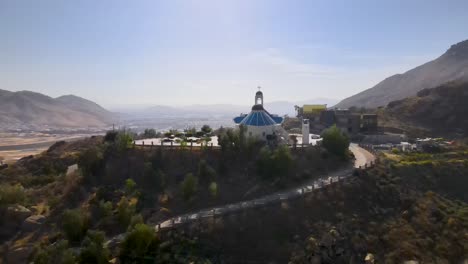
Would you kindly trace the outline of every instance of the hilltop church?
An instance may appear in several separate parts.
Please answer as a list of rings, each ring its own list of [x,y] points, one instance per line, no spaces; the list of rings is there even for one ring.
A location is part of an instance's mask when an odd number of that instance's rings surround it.
[[[269,112],[265,110],[263,105],[264,101],[263,94],[260,90],[255,93],[255,103],[252,107],[250,114],[243,114],[233,119],[236,124],[245,126],[246,130],[247,136],[256,138],[262,140],[268,141],[273,140],[286,141],[287,143],[288,136],[286,132],[282,127],[283,118],[277,115],[270,114]]]

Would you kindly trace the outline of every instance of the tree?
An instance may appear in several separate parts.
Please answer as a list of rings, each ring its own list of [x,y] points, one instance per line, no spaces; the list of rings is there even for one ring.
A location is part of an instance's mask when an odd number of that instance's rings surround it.
[[[212,132],[212,128],[208,125],[206,125],[206,124],[202,126],[201,131],[205,134],[210,134]]]
[[[121,152],[123,152],[131,148],[133,143],[133,135],[127,131],[123,131],[119,132],[116,138],[116,143],[115,141],[118,150]]]
[[[107,131],[105,136],[104,139],[105,142],[115,142],[115,140],[118,134],[118,131],[113,131],[114,130],[110,131]]]
[[[73,242],[77,242],[81,241],[85,234],[88,228],[89,217],[87,213],[80,209],[75,209],[71,210],[67,210],[63,213],[62,220],[62,228],[69,241]]]
[[[144,263],[145,258],[150,256],[156,252],[158,247],[159,241],[153,228],[147,225],[143,224],[136,224],[134,228],[128,234],[121,245],[120,258],[122,263]]]
[[[0,185],[0,206],[4,206],[12,204],[21,203],[25,202],[26,196],[23,186],[19,184],[15,185],[4,184]]]
[[[188,173],[185,177],[184,181],[182,183],[181,188],[184,199],[187,200],[187,201],[192,199],[196,192],[198,187],[198,180],[192,173]]]
[[[144,138],[153,138],[157,137],[157,133],[155,129],[149,128],[151,129],[145,129],[143,135]]]
[[[76,260],[71,249],[69,248],[68,241],[64,240],[60,240],[56,242],[47,246],[48,247],[39,248],[34,258],[34,263],[39,264],[61,263],[64,264],[75,264]]]
[[[259,175],[265,179],[276,178],[281,178],[288,175],[291,168],[293,164],[292,156],[288,147],[286,146],[280,146],[272,151],[272,150],[267,147],[263,147],[260,151],[258,156],[257,165],[257,171]]]
[[[105,238],[104,232],[98,231],[89,230],[86,235],[82,243],[82,248],[79,257],[79,263],[88,263],[103,264],[107,264],[109,260],[110,254],[109,250],[104,246],[104,242]]]
[[[344,134],[341,132],[342,131],[335,126],[337,125],[333,125],[333,126],[323,132],[322,137],[323,139],[322,144],[328,151],[329,152],[336,155],[340,157],[346,158],[347,156],[349,146],[350,142],[348,137]]]
[[[135,192],[136,188],[136,184],[134,180],[130,178],[125,181],[125,191],[127,195],[131,195]]]
[[[94,175],[95,177],[98,173],[103,164],[104,155],[100,148],[96,147],[92,147],[88,149],[81,153],[78,159],[78,166],[80,169],[82,174],[87,181],[92,180]]]
[[[129,200],[127,197],[123,196],[117,205],[117,215],[119,223],[124,227],[127,228],[130,223],[132,217],[135,215],[136,211],[136,204],[138,200],[135,198]]]

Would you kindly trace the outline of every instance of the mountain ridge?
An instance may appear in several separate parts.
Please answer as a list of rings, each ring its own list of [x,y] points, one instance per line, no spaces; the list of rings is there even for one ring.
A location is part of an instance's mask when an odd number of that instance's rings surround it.
[[[352,106],[371,108],[386,106],[389,102],[402,99],[407,97],[414,96],[422,89],[436,87],[444,83],[457,80],[468,80],[468,39],[453,45],[443,54],[437,58],[407,71],[405,73],[393,75],[385,79],[374,86],[350,97],[344,99],[334,106],[338,108],[348,108]]]
[[[31,91],[19,91],[15,92],[6,90],[0,90],[0,124],[2,128],[12,129],[23,128],[37,129],[45,127],[62,128],[104,127],[111,123],[113,118],[113,114],[92,101],[73,95],[62,96],[55,98],[39,93]]]

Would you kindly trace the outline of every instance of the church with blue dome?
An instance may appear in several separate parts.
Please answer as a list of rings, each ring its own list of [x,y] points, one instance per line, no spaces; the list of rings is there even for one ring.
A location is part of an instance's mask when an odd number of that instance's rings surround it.
[[[287,139],[287,135],[281,125],[283,121],[283,117],[277,115],[271,114],[264,109],[263,102],[263,93],[259,90],[255,95],[255,103],[252,107],[250,114],[244,114],[234,118],[234,122],[238,125],[243,125],[246,129],[247,136],[256,138],[262,140]]]

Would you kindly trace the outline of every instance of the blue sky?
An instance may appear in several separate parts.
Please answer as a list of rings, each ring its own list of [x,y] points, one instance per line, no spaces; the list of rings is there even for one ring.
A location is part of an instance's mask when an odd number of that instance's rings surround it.
[[[176,105],[229,103],[238,104],[250,104],[257,86],[262,85],[266,100],[299,100],[321,97],[341,99],[371,87],[388,76],[403,72],[439,56],[452,45],[468,38],[468,1],[396,0],[392,1],[358,0],[353,1],[275,0],[185,0],[149,1],[87,0],[74,1],[58,0],[0,0],[0,89],[37,91],[54,97],[66,94],[73,94],[93,100],[105,106],[128,104],[172,104]]]

